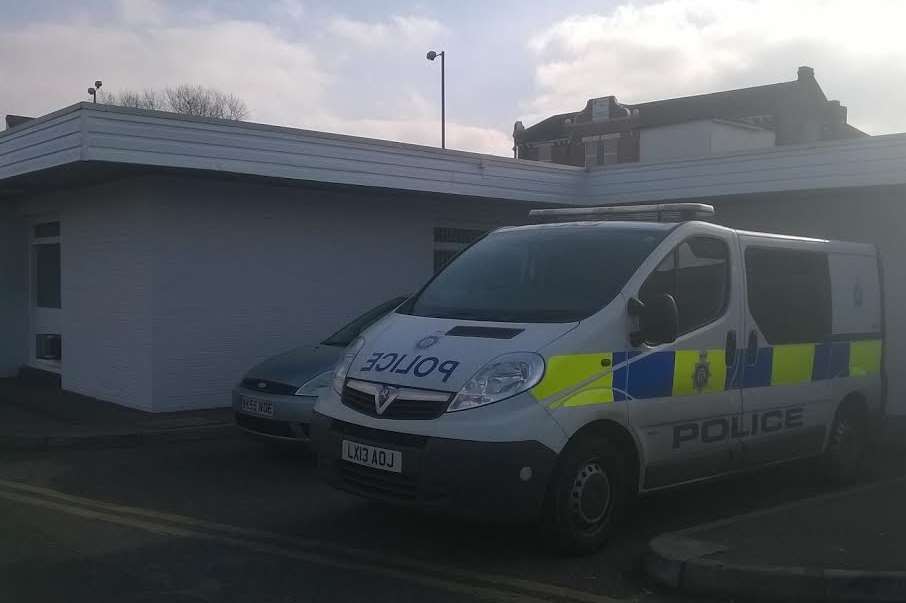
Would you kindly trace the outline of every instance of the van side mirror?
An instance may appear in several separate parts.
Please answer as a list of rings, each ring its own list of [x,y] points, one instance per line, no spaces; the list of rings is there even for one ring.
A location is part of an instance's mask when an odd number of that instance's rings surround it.
[[[675,299],[672,295],[665,293],[654,296],[645,303],[634,298],[630,300],[628,310],[631,315],[638,317],[639,330],[630,334],[631,343],[634,348],[644,343],[650,345],[658,345],[675,341],[678,334],[678,310]]]

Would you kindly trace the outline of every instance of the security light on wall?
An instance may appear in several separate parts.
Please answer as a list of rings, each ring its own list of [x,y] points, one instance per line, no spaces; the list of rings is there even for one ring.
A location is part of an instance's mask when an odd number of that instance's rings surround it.
[[[88,94],[93,97],[93,102],[96,103],[97,97],[96,99],[97,92],[102,86],[102,81],[97,79],[94,83],[94,87],[88,87]]]

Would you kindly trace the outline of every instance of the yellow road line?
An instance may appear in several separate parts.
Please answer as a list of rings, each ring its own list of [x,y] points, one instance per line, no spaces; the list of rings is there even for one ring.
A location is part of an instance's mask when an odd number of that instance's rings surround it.
[[[495,601],[527,601],[533,603],[542,603],[547,600],[528,596],[521,593],[462,583],[429,576],[422,576],[391,568],[333,558],[315,553],[288,549],[284,547],[226,536],[158,524],[153,522],[138,520],[51,501],[28,495],[0,491],[0,498],[35,506],[50,509],[85,518],[102,521],[139,529],[159,535],[212,541],[238,547],[255,552],[269,554],[335,568],[357,571],[398,579],[421,585]]]
[[[329,558],[317,553],[305,553],[293,551],[293,555],[309,555],[317,559],[331,559],[331,563],[349,563],[366,571],[370,568],[393,572],[412,582],[412,576],[421,580],[434,580],[446,584],[449,580],[414,575],[385,566],[389,565],[435,573],[444,577],[485,583],[524,591],[547,598],[565,599],[585,603],[613,603],[619,600],[602,595],[530,580],[466,570],[404,557],[384,554],[374,551],[306,538],[289,538],[280,534],[199,519],[191,517],[112,503],[68,494],[52,489],[0,479],[0,487],[16,490],[88,507],[87,509],[27,496],[30,501],[40,501],[42,506],[77,514],[90,513],[110,522],[114,516],[121,523],[148,530],[150,525],[159,530],[174,530],[166,534],[196,538],[207,538],[246,546],[250,545],[270,547],[277,550],[308,548],[366,560],[373,563],[349,562]],[[249,538],[280,543],[283,547],[248,540]],[[122,514],[153,520],[151,522],[122,517]],[[159,523],[165,522],[191,528],[187,530]],[[17,495],[0,491],[0,495],[7,498]],[[523,594],[518,594],[517,600],[531,600]],[[197,530],[210,530],[222,534],[211,534]],[[468,588],[486,589],[479,585]],[[491,588],[495,593],[500,589]]]

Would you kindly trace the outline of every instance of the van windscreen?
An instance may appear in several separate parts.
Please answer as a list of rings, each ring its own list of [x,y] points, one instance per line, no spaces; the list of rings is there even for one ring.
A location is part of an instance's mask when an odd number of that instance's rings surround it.
[[[419,294],[397,311],[420,316],[485,321],[516,322],[573,322],[586,318],[612,301],[632,274],[670,230],[671,226],[663,224],[573,224],[568,225],[497,231],[466,250],[441,271]]]

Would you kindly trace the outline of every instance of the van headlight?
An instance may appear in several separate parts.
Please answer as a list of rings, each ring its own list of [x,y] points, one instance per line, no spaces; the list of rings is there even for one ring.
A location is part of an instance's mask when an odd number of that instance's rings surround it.
[[[321,392],[330,386],[334,374],[334,370],[329,370],[319,374],[299,387],[294,394],[296,396],[307,396],[316,397],[320,396]]]
[[[360,338],[356,338],[345,350],[343,355],[334,370],[333,375],[333,389],[337,394],[342,395],[342,390],[348,373],[353,361],[361,350],[365,343],[364,339]]]
[[[524,352],[504,354],[490,361],[469,380],[456,395],[449,406],[447,412],[459,411],[494,403],[519,394],[535,386],[543,377],[545,366],[543,358],[539,354]]]

